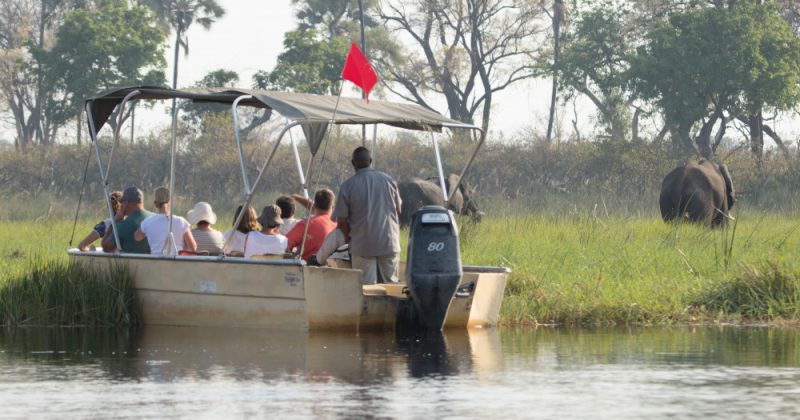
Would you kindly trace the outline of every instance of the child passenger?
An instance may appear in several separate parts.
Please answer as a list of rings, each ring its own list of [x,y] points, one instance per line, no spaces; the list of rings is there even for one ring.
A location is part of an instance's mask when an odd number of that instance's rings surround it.
[[[90,233],[78,244],[78,249],[82,251],[86,251],[90,249],[90,245],[98,239],[102,239],[105,235],[106,232],[112,223],[111,218],[106,218],[95,225]],[[110,199],[114,216],[121,211],[120,199],[122,195],[122,191],[115,191],[110,194]]]
[[[258,224],[256,211],[252,206],[248,206],[238,225],[233,228],[226,231],[223,236],[223,244],[227,244],[227,249],[224,250],[227,255],[236,256],[242,256],[244,253],[244,247],[247,236],[251,231],[258,231],[262,227]],[[244,207],[240,205],[236,211],[233,220],[234,225]]]
[[[282,235],[278,232],[278,228],[283,222],[280,216],[281,212],[280,208],[276,205],[267,205],[263,210],[257,221],[262,225],[261,232],[253,231],[247,234],[244,250],[244,256],[248,258],[255,255],[281,255],[285,253],[288,243],[286,236]]]

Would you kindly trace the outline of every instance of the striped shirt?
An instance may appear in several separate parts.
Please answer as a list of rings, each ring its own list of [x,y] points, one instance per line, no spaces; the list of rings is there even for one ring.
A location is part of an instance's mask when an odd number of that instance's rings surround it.
[[[223,245],[224,245],[223,236],[220,232],[211,228],[207,230],[202,230],[196,228],[192,230],[192,234],[197,244],[197,251],[200,252],[206,251],[211,255],[217,255],[221,253]]]

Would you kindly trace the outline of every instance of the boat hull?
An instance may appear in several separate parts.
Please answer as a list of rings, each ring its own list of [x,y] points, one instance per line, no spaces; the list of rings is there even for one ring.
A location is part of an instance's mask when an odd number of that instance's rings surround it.
[[[408,300],[402,284],[362,286],[360,282],[361,271],[346,268],[312,267],[295,260],[259,260],[239,258],[197,257],[174,257],[70,251],[70,258],[74,261],[98,267],[116,264],[125,265],[131,274],[145,325],[166,325],[265,328],[280,329],[339,330],[356,332],[362,330],[391,330],[395,327],[398,311]],[[508,269],[466,266],[458,292],[450,304],[445,323],[446,328],[484,327],[497,325]]]

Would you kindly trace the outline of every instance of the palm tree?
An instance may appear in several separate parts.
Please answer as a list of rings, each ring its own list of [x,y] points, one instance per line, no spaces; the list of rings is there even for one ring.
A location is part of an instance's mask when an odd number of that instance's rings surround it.
[[[141,0],[141,2],[155,12],[159,20],[160,24],[175,31],[175,43],[173,77],[172,88],[177,88],[178,61],[180,49],[183,48],[185,56],[189,54],[189,46],[186,34],[190,26],[194,23],[200,24],[204,29],[208,30],[214,22],[225,14],[225,10],[214,0]]]

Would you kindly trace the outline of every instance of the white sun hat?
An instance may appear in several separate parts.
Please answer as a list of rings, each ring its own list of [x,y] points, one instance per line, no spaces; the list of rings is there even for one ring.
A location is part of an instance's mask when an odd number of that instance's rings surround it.
[[[206,202],[199,202],[195,204],[194,208],[187,213],[187,219],[191,224],[195,225],[202,221],[205,221],[212,225],[216,223],[217,219],[216,215],[213,211],[211,206]]]

